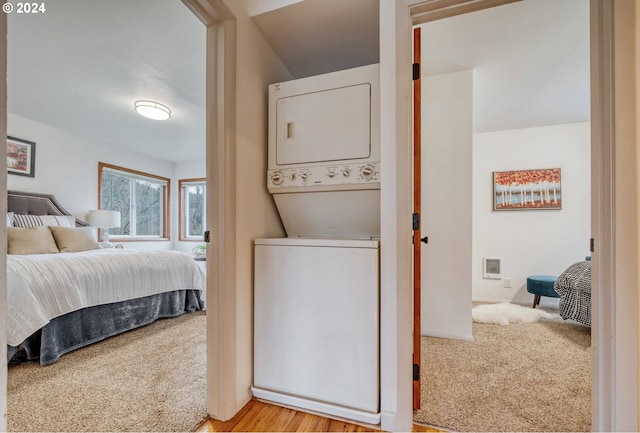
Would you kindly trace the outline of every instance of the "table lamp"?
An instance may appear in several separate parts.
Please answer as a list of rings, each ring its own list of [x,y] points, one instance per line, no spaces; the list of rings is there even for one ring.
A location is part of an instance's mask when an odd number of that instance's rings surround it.
[[[106,210],[98,209],[100,210],[90,210],[88,216],[88,223],[92,226],[100,229],[113,228],[117,228],[121,227],[121,215],[120,211]],[[109,244],[109,233],[105,230],[101,230],[101,242]]]

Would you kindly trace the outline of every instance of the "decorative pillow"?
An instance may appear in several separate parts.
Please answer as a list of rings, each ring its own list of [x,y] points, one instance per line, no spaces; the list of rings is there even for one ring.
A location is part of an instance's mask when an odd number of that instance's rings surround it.
[[[15,215],[14,212],[7,212],[7,227],[11,227],[13,226],[14,216]]]
[[[76,223],[75,217],[63,215],[64,216],[52,215],[22,215],[16,214],[14,217],[13,224],[15,227],[30,228],[28,227],[49,226],[75,227]]]
[[[7,227],[7,253],[17,255],[57,253],[59,252],[52,234],[50,230],[46,227],[21,228],[13,227]]]
[[[88,227],[76,228],[49,226],[49,228],[52,233],[58,248],[60,252],[77,252],[91,250],[101,248],[95,237],[92,229]]]

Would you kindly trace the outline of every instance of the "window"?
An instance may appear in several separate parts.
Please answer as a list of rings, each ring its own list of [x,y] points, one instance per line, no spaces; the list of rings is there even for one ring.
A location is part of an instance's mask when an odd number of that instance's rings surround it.
[[[180,240],[185,240],[202,241],[203,239],[206,222],[206,179],[201,178],[197,179],[180,179],[179,182],[180,234]]]
[[[111,236],[122,240],[133,239],[140,240],[169,239],[169,201],[170,179],[100,162],[99,167],[99,209],[121,211],[121,227],[106,229]]]

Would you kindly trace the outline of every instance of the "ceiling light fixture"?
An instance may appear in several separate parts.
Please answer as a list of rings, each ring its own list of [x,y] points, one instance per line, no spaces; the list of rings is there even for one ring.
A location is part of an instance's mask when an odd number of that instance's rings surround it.
[[[142,116],[150,119],[157,120],[168,120],[171,116],[171,112],[170,108],[162,104],[153,101],[145,100],[139,100],[134,103],[136,112]]]

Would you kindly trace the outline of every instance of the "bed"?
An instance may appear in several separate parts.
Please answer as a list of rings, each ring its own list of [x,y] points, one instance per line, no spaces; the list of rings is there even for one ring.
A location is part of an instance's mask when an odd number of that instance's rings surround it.
[[[36,227],[30,230],[20,226],[20,230],[8,227],[7,282],[7,336],[9,365],[32,360],[44,365],[54,363],[64,354],[101,340],[153,322],[160,318],[172,317],[205,309],[205,278],[203,272],[190,255],[176,251],[139,251],[126,249],[100,248],[94,238],[88,239],[90,231],[88,224],[71,216],[52,195],[13,191],[8,191],[8,204],[7,225],[14,227],[18,219],[21,225],[34,218]],[[37,237],[37,246],[45,238],[49,249],[51,235],[56,249],[45,253],[23,254],[21,238],[25,233]],[[79,239],[88,242],[88,249],[76,247]],[[56,222],[70,223],[75,227],[55,227]],[[41,226],[43,221],[52,221],[52,226]]]
[[[570,319],[587,326],[591,326],[591,260],[585,260],[571,265],[558,277],[554,285],[554,289],[560,297],[559,304],[559,315],[565,319]]]

